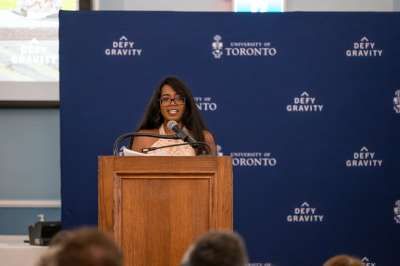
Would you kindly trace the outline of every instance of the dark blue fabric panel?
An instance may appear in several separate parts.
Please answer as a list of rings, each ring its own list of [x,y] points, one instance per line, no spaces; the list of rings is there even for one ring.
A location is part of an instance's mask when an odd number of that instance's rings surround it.
[[[398,13],[314,13],[304,12],[267,14],[188,12],[60,12],[61,155],[62,177],[62,223],[67,228],[97,223],[97,156],[112,154],[112,142],[119,134],[136,129],[153,90],[164,77],[176,74],[190,87],[205,118],[224,154],[233,156],[234,166],[234,227],[246,238],[251,262],[284,266],[295,265],[321,265],[326,258],[339,253],[349,253],[363,258],[365,263],[389,266],[398,265],[397,243],[400,236],[400,218],[395,216],[396,201],[400,200],[400,106],[395,101],[400,101],[400,50],[398,46],[400,17]],[[135,55],[110,55],[114,41],[123,45],[113,51]]]

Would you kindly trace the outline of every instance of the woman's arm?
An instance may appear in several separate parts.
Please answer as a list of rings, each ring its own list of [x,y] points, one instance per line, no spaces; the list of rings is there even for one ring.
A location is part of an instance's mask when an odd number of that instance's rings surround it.
[[[153,138],[144,136],[136,136],[133,141],[131,149],[135,151],[142,152],[143,149],[151,147],[153,143],[157,141],[157,138]],[[141,130],[137,133],[146,133],[153,134],[155,133],[154,130]]]
[[[216,146],[213,135],[208,131],[204,131],[204,137],[205,141],[209,146],[211,150],[210,153],[210,155],[216,155],[217,150],[216,147]]]

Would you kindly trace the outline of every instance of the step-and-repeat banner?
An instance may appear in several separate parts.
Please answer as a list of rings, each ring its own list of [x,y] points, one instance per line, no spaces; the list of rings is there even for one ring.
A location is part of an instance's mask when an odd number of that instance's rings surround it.
[[[136,129],[152,92],[163,78],[171,75],[179,77],[190,87],[210,130],[214,134],[220,153],[232,156],[234,168],[234,227],[246,240],[252,265],[305,266],[321,265],[326,258],[339,253],[348,253],[362,258],[366,265],[397,266],[400,262],[398,247],[400,240],[400,88],[400,17],[398,13],[289,13],[285,14],[140,12],[60,12],[61,153],[62,179],[62,221],[66,228],[97,223],[97,155],[111,155],[113,141],[119,135]]]

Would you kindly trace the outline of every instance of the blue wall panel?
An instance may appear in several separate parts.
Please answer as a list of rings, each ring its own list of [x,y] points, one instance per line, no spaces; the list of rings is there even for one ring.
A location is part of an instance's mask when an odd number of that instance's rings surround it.
[[[350,253],[376,265],[394,266],[399,259],[396,247],[400,234],[394,211],[396,201],[400,200],[399,179],[400,165],[398,153],[400,149],[400,107],[395,100],[400,98],[400,53],[397,42],[400,38],[398,13],[305,13],[261,14],[146,12],[60,12],[60,44],[62,219],[66,227],[97,223],[97,156],[111,154],[112,144],[116,136],[135,129],[153,90],[166,75],[177,75],[189,85],[223,153],[234,157],[234,227],[246,238],[252,262],[279,265],[320,265],[327,257],[340,253]]]

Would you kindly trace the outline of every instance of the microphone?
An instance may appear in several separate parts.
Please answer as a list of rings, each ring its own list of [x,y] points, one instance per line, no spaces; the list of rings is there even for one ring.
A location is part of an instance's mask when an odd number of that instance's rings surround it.
[[[188,142],[192,147],[196,147],[198,143],[189,133],[184,130],[180,129],[177,122],[173,120],[170,120],[167,124],[167,126],[169,129],[174,131],[178,137],[184,141]]]

